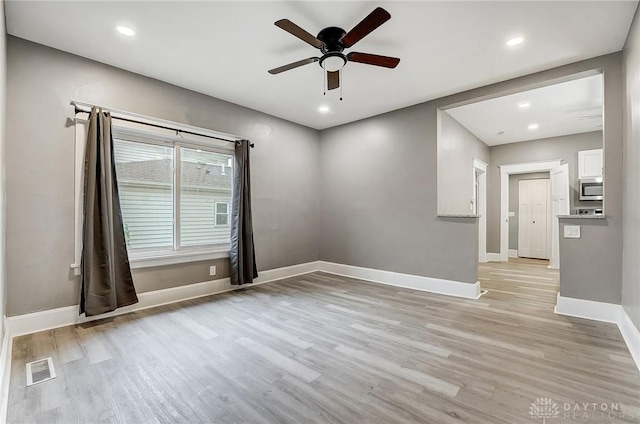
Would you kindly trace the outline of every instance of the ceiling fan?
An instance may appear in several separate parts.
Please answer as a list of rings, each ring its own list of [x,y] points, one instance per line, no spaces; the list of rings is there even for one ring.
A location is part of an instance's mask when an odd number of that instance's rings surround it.
[[[271,74],[276,74],[316,62],[326,71],[327,90],[332,90],[340,87],[340,70],[349,62],[355,62],[389,68],[395,68],[401,62],[399,58],[356,52],[343,53],[344,49],[351,47],[392,17],[385,9],[378,7],[347,33],[344,29],[337,27],[326,27],[315,37],[286,18],[276,21],[275,25],[323,52],[321,57],[312,57],[275,68],[267,71]]]

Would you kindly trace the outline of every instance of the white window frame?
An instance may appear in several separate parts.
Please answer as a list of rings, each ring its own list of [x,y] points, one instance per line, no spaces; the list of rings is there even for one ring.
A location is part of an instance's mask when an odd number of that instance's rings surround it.
[[[112,125],[114,138],[119,138],[127,140],[159,145],[170,145],[175,148],[174,153],[174,177],[180,170],[179,149],[182,147],[202,150],[234,156],[234,144],[223,140],[217,140],[206,137],[206,135],[229,137],[227,134],[217,133],[204,129],[199,130],[204,136],[180,133],[139,123],[135,123],[114,119]],[[161,266],[229,257],[229,243],[203,247],[183,247],[178,249],[179,243],[179,226],[176,221],[179,217],[179,212],[175,212],[179,208],[180,194],[174,180],[174,190],[178,192],[174,196],[174,243],[173,250],[152,250],[141,252],[130,251],[128,255],[130,263],[132,269]],[[79,275],[82,251],[83,209],[84,194],[83,190],[84,180],[84,163],[89,122],[85,115],[76,115],[75,122],[75,160],[74,193],[75,207],[74,211],[75,231],[75,262],[70,265],[75,275]],[[179,128],[176,123],[154,119],[146,117],[141,120],[139,115],[129,115],[143,122],[156,123]],[[118,114],[112,113],[113,116],[128,117],[124,112],[118,112]],[[193,127],[187,127],[189,131],[195,132]]]
[[[231,204],[230,202],[215,202],[214,207],[215,222],[214,223],[215,227],[230,227]],[[227,217],[227,224],[218,224],[217,221],[217,216],[220,215],[226,215]],[[227,207],[227,212],[225,213],[219,213],[218,210],[218,205],[220,204],[225,204]]]

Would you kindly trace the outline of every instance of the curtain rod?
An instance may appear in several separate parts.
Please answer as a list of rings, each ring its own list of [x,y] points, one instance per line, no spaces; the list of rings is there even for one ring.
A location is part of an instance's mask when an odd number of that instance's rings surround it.
[[[241,141],[245,141],[249,142],[249,145],[252,149],[255,145],[249,141],[245,139],[231,140],[219,137],[193,132],[188,130],[156,124],[118,116],[112,116],[112,119],[116,119],[128,122],[135,123],[168,130],[175,131],[176,133],[180,133],[192,135],[234,143],[240,143]],[[75,110],[75,114],[81,113],[85,113],[90,114],[90,111],[83,110],[74,103]]]

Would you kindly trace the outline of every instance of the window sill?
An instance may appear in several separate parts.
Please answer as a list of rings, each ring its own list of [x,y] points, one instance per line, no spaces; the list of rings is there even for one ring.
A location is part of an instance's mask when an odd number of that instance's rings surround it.
[[[229,250],[225,249],[224,250],[208,251],[195,251],[179,252],[144,254],[129,254],[129,260],[131,269],[139,269],[164,266],[194,262],[228,258],[229,256]],[[80,264],[72,264],[71,267],[74,271],[74,275],[80,275]]]

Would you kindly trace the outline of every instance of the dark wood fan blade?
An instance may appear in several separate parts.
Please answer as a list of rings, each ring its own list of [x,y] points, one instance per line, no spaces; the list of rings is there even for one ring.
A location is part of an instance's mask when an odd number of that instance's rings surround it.
[[[296,68],[304,65],[316,62],[320,59],[316,57],[305,59],[285,65],[267,71],[271,74],[276,74]]]
[[[401,60],[399,58],[363,53],[355,52],[351,52],[347,55],[347,59],[352,62],[355,62],[372,65],[390,68],[395,68]]]
[[[385,9],[378,7],[353,28],[352,30],[342,37],[341,41],[346,48],[351,47],[367,35],[391,18],[391,16]]]
[[[327,90],[331,90],[339,88],[340,83],[339,72],[340,71],[327,71]]]
[[[325,44],[303,29],[287,19],[282,19],[275,22],[275,25],[286,31],[305,42],[317,48],[321,48]]]

